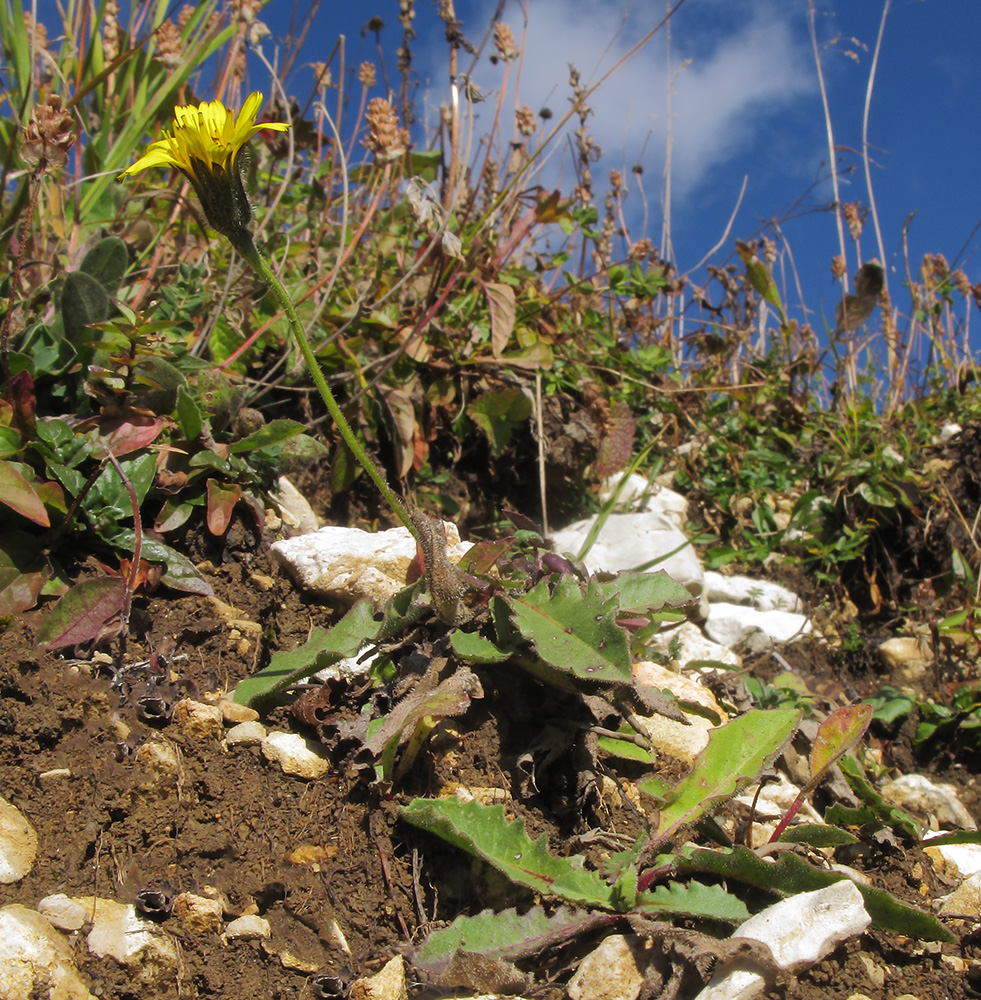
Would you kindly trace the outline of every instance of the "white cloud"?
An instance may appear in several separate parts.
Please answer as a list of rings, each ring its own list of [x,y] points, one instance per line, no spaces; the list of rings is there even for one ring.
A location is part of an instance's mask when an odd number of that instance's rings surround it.
[[[691,195],[714,169],[751,146],[770,116],[785,111],[816,85],[799,6],[760,0],[723,4],[701,1],[684,6],[672,26],[673,92],[671,114],[673,141],[673,188],[676,199]],[[585,83],[597,80],[663,17],[664,6],[646,1],[624,11],[624,0],[528,0],[529,15],[519,99],[536,110],[548,105],[557,120],[569,109],[568,65],[575,64]],[[605,172],[611,165],[627,169],[642,161],[648,193],[663,170],[668,128],[665,35],[663,29],[589,99],[594,112],[589,121],[590,131],[604,151],[604,175],[594,177],[597,193],[606,188]],[[503,70],[483,62],[474,79],[485,91],[499,87]],[[520,44],[522,26],[518,9],[512,6],[504,15]],[[477,107],[482,119],[490,120],[490,101]],[[467,25],[475,35],[483,23],[473,15]],[[568,166],[562,180],[564,188],[572,184]]]

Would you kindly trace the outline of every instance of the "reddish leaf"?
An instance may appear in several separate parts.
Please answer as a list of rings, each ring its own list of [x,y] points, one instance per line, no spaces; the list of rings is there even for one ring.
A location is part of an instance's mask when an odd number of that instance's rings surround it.
[[[13,426],[29,437],[33,437],[36,432],[36,400],[33,380],[28,370],[23,370],[11,377],[7,385],[6,396],[12,405],[13,411]]]
[[[873,709],[871,705],[859,704],[840,708],[833,712],[820,726],[814,741],[810,756],[811,784],[819,780],[835,761],[862,737],[871,720]]]
[[[10,462],[0,460],[0,501],[37,524],[46,527],[50,527],[50,520],[42,502],[33,488]]]
[[[99,430],[104,446],[118,458],[147,447],[156,439],[163,427],[163,420],[149,415],[127,410],[120,414],[100,420]]]
[[[47,558],[38,550],[36,539],[25,532],[13,531],[0,537],[0,616],[7,616],[33,607],[45,583],[52,573]]]
[[[223,535],[227,529],[231,519],[235,505],[242,498],[243,492],[239,485],[234,484],[227,488],[223,488],[215,479],[207,479],[207,523],[209,531],[216,536]]]
[[[55,606],[37,634],[38,642],[56,649],[88,642],[99,637],[105,630],[107,623],[121,612],[125,591],[124,581],[117,577],[100,577],[80,583],[71,588]]]

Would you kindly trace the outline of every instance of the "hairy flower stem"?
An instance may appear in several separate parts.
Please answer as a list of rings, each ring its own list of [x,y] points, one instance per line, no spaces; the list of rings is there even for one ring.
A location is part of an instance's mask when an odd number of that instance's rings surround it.
[[[325,378],[288,293],[268,262],[257,249],[249,232],[242,230],[233,237],[229,237],[235,248],[260,279],[268,283],[275,292],[287,316],[291,329],[306,365],[345,443],[364,470],[369,476],[401,522],[417,541],[421,542],[419,530],[375,463],[365,451],[342,412]]]

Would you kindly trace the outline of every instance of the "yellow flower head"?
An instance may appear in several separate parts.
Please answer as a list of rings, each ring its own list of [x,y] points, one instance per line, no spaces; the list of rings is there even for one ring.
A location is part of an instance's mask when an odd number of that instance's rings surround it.
[[[210,223],[217,231],[227,236],[237,235],[247,228],[251,220],[251,210],[242,183],[239,168],[241,150],[254,134],[263,129],[286,131],[290,125],[280,122],[256,122],[256,117],[263,102],[263,93],[252,92],[237,116],[220,101],[202,102],[197,106],[179,106],[175,108],[172,133],[165,130],[161,139],[150,144],[145,154],[123,172],[120,177],[131,176],[153,166],[177,167],[189,178],[200,200]]]

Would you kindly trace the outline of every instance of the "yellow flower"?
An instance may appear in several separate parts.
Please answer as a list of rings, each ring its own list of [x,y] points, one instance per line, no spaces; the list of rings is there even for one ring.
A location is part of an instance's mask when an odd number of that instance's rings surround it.
[[[162,139],[150,144],[145,154],[123,172],[120,177],[131,176],[153,166],[176,167],[188,177],[200,200],[210,223],[219,232],[230,237],[240,235],[251,222],[251,211],[240,176],[240,155],[244,146],[255,133],[263,129],[285,131],[291,126],[281,122],[256,122],[256,117],[263,102],[263,93],[252,92],[237,116],[220,101],[202,102],[197,106],[179,106],[175,108],[172,133],[165,130]]]

